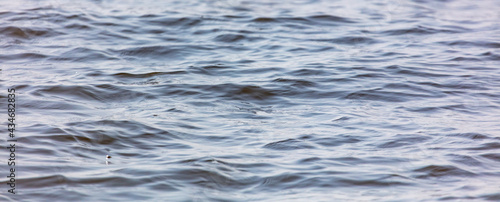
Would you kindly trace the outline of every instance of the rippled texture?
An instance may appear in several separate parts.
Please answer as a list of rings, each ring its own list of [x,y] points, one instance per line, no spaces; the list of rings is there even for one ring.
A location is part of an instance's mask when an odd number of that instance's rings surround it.
[[[0,72],[2,96],[5,100],[6,88],[15,87],[17,93],[18,175],[18,194],[1,194],[2,201],[416,201],[500,200],[500,2],[484,0],[408,1],[329,1],[325,0],[283,1],[204,0],[200,1],[137,1],[91,0],[73,1],[5,1],[0,9]],[[107,165],[104,157],[109,154],[113,157]],[[1,172],[5,174],[8,168],[2,163]],[[1,144],[7,145],[5,134]],[[7,158],[7,149],[1,155]]]

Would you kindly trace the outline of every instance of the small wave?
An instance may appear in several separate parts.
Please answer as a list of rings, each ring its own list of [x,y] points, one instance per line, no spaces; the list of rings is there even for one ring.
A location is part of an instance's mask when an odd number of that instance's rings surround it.
[[[349,95],[344,96],[344,99],[366,100],[370,100],[390,102],[404,102],[417,99],[417,98],[420,99],[432,97],[441,97],[441,95],[435,94],[422,94],[410,93],[396,92],[386,91],[379,89],[371,89],[369,90],[362,90],[351,93],[347,94]]]
[[[195,26],[201,23],[202,22],[202,18],[189,17],[173,18],[159,17],[152,16],[145,18],[143,17],[144,20],[142,20],[143,23],[153,25],[158,25],[167,27],[176,26],[180,26],[188,28],[191,27]]]
[[[147,57],[152,58],[162,59],[160,58],[167,59],[177,59],[182,55],[183,51],[183,50],[174,46],[147,46],[143,47],[136,47],[117,50],[112,50],[117,53],[121,56],[130,57],[143,58]]]
[[[314,39],[313,41],[327,42],[335,44],[345,44],[349,45],[368,44],[372,44],[378,42],[375,39],[367,37],[355,37],[349,36],[347,37],[342,37],[331,39]]]
[[[4,27],[0,27],[0,35],[2,35],[7,38],[29,39],[43,38],[47,37],[51,37],[59,35],[62,35],[63,33],[54,30],[50,28],[28,28],[12,26],[8,26]]]
[[[421,179],[434,178],[455,177],[467,176],[471,177],[477,175],[474,173],[454,166],[448,165],[428,165],[430,166],[426,166],[414,170],[412,171],[419,174],[415,174],[415,177]]]
[[[311,149],[315,147],[303,141],[294,139],[286,139],[288,140],[283,140],[266,144],[264,147],[265,148],[276,150],[288,150],[307,149]]]
[[[56,61],[63,61],[84,62],[88,62],[107,61],[118,60],[118,58],[114,57],[109,53],[105,51],[103,51],[92,49],[80,47],[65,52],[57,56],[50,57],[49,60]]]
[[[224,42],[228,43],[237,42],[243,41],[252,42],[263,40],[263,38],[259,37],[249,37],[244,35],[236,34],[221,34],[221,35],[216,36],[214,40],[220,42]]]
[[[389,30],[382,32],[383,34],[387,35],[391,35],[395,36],[400,35],[425,35],[445,33],[448,34],[460,33],[462,31],[457,30],[445,29],[438,29],[422,26],[417,26],[415,27],[403,29],[397,29]]]

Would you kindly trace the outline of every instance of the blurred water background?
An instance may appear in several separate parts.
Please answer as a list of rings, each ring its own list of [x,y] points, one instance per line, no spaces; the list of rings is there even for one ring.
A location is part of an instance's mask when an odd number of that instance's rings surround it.
[[[267,0],[192,0],[182,1],[88,0],[76,1],[54,0],[43,1],[20,0],[0,2],[0,90],[5,104],[7,88],[16,88],[17,160],[17,195],[7,194],[8,178],[2,177],[1,201],[439,201],[499,201],[500,195],[500,1],[490,0],[467,1],[463,0],[378,0],[374,1],[324,0],[271,1]],[[8,175],[7,163],[2,163],[0,173]],[[5,148],[0,155],[6,162],[9,154]],[[6,132],[7,112],[1,116]],[[2,145],[7,146],[5,131],[1,139]],[[105,155],[113,156],[106,164]]]

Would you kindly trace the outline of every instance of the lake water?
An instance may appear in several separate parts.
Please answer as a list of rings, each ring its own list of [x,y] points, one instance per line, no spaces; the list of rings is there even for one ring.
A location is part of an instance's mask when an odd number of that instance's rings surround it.
[[[7,114],[7,89],[14,88],[16,99],[16,195],[9,193],[8,177],[1,177],[0,201],[439,201],[500,201],[500,1],[490,0],[469,1],[463,0],[415,1],[381,0],[373,1],[321,0],[268,1],[264,0],[139,1],[127,0],[42,1],[21,0],[0,3],[0,68],[2,111],[2,146],[8,147]],[[2,149],[1,176],[9,176],[9,149]]]

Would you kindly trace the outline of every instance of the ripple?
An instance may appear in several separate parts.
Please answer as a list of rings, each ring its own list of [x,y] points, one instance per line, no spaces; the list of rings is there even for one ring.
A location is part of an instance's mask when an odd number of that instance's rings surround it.
[[[419,26],[410,28],[402,29],[396,29],[384,31],[383,34],[390,35],[396,35],[394,36],[401,35],[413,35],[411,34],[420,35],[427,35],[439,33],[443,33],[450,34],[459,33],[461,32],[457,30],[443,29],[436,29],[428,27],[422,26]]]
[[[350,45],[365,44],[372,44],[377,42],[376,40],[371,38],[365,37],[354,37],[348,36],[350,37],[341,37],[333,39],[325,39],[313,40],[315,41],[328,42],[336,44],[346,44]]]
[[[175,47],[165,46],[148,46],[144,47],[138,47],[130,48],[119,50],[115,50],[113,51],[117,53],[121,56],[132,57],[142,58],[146,57],[155,58],[177,58],[181,55],[183,51],[180,49]]]
[[[415,176],[416,178],[420,178],[424,179],[429,178],[437,178],[450,177],[471,176],[475,176],[476,174],[472,172],[458,168],[454,166],[444,165],[431,165],[416,169],[413,172],[422,173]]]
[[[138,100],[143,99],[148,96],[147,94],[132,90],[130,90],[117,86],[106,84],[101,85],[85,86],[70,85],[66,86],[62,85],[54,86],[41,86],[36,90],[31,93],[34,95],[50,95],[54,96],[72,98],[76,103],[80,100],[90,100],[102,102],[116,102],[114,101],[122,102],[134,100]]]
[[[421,98],[436,97],[439,95],[429,95],[423,94],[407,93],[395,92],[387,91],[383,91],[379,89],[372,89],[368,90],[363,90],[348,94],[348,95],[343,98],[345,99],[366,100],[372,100],[390,102],[404,102],[416,99],[417,98]]]
[[[145,18],[143,15],[143,19],[148,19],[142,21],[147,24],[164,26],[168,27],[172,26],[176,26],[191,27],[197,25],[203,21],[199,18],[194,18],[188,17],[174,18],[164,17],[152,16],[150,15]]]
[[[96,50],[92,49],[84,48],[76,48],[65,52],[60,55],[56,57],[51,57],[50,60],[59,61],[64,61],[85,62],[106,61],[113,60],[118,60],[118,58],[114,57],[113,57],[108,53],[105,51]]]
[[[3,26],[1,27],[0,28],[0,32],[4,37],[9,38],[30,39],[40,38],[51,37],[59,35],[63,34],[62,33],[49,28],[38,28],[40,29],[32,28],[28,28],[12,26]]]
[[[243,35],[233,34],[221,34],[223,35],[219,35],[213,40],[220,42],[224,42],[228,43],[244,41],[253,42],[262,40],[264,38],[258,37],[248,37]]]
[[[288,140],[283,140],[266,144],[264,147],[265,148],[276,150],[289,150],[306,149],[310,149],[314,148],[313,146],[303,141],[298,140],[294,139],[286,139]]]

